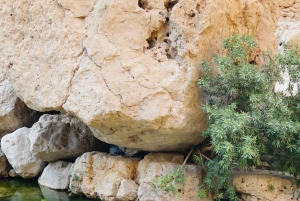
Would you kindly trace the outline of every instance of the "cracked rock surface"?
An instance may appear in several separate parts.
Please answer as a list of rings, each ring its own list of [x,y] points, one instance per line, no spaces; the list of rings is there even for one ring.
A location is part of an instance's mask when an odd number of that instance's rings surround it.
[[[299,200],[298,196],[298,192],[292,188],[292,178],[289,176],[285,176],[281,173],[271,172],[267,170],[255,170],[252,172],[233,172],[233,185],[237,192],[242,193],[242,201],[257,201],[261,200],[268,201],[278,201],[289,200],[294,201]]]
[[[282,0],[280,4],[281,12],[280,19],[279,17],[278,27],[276,30],[275,34],[279,45],[278,48],[280,52],[283,52],[283,47],[282,43],[288,43],[289,45],[298,46],[300,49],[300,0],[292,0],[284,1]]]
[[[183,155],[176,154],[158,153],[149,153],[144,159],[139,162],[137,170],[137,180],[139,185],[137,193],[138,199],[140,201],[151,201],[149,200],[158,201],[162,200],[169,201],[199,201],[199,198],[197,197],[197,193],[202,180],[202,175],[200,166],[190,164],[186,165],[184,170],[185,180],[185,185],[180,184],[176,186],[176,193],[174,194],[163,190],[158,188],[153,188],[153,183],[155,179],[165,175],[172,174],[176,168],[183,163],[184,158]],[[201,199],[201,201],[206,201],[206,199]]]
[[[130,180],[132,183],[135,177],[136,173],[136,169],[138,164],[138,160],[133,158],[127,158],[120,156],[111,156],[107,154],[99,152],[88,152],[77,158],[71,169],[70,188],[71,192],[77,194],[83,194],[89,198],[100,199],[104,201],[115,201],[119,194],[120,200],[124,200],[128,195],[128,191],[126,194],[124,191],[124,180]],[[126,186],[130,188],[133,187],[136,189],[135,185]],[[132,199],[132,196],[127,197]]]
[[[193,144],[197,144],[203,140],[200,134],[206,127],[206,118],[201,109],[202,100],[196,83],[199,76],[199,63],[201,59],[210,59],[212,55],[221,51],[221,39],[234,33],[254,35],[261,50],[276,49],[275,37],[271,33],[276,29],[279,12],[279,2],[271,0],[161,0],[154,1],[146,0],[80,0],[76,1],[66,0],[49,1],[35,0],[0,0],[1,5],[0,12],[1,23],[0,30],[0,55],[0,65],[15,89],[16,93],[29,107],[39,111],[47,111],[54,110],[71,113],[84,122],[100,140],[123,147],[152,151],[184,149]]]
[[[12,85],[10,83],[6,78],[1,68],[0,69],[0,140],[5,135],[12,132],[21,127],[26,126],[28,127],[32,125],[37,119],[37,117],[36,112],[28,108],[17,96],[14,90]]]
[[[93,151],[106,151],[107,145],[95,138],[89,128],[77,118],[72,116],[63,114],[55,115],[44,114],[30,129],[29,140],[30,138],[30,150],[34,156],[43,161],[51,162],[56,161],[62,159],[74,159],[79,156],[86,152]]]

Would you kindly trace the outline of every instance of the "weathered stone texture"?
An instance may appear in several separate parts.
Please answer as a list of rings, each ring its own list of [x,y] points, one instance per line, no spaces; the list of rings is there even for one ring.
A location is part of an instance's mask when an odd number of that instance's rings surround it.
[[[98,0],[78,1],[62,0],[45,2],[41,0],[0,0],[1,7],[0,14],[1,22],[0,31],[1,53],[0,65],[5,71],[20,98],[30,107],[40,111],[53,110],[66,111],[76,116],[89,126],[96,137],[103,141],[123,147],[153,151],[182,149],[202,141],[201,131],[206,128],[206,118],[201,109],[201,100],[196,82],[199,76],[198,65],[201,59],[210,59],[212,55],[221,51],[221,39],[234,33],[254,35],[261,50],[269,48],[274,50],[276,46],[273,34],[276,27],[279,14],[279,1],[267,0],[254,1],[244,0],[235,1],[227,0],[203,0],[199,1],[189,0],[171,1],[167,0],[149,1],[128,0],[124,1],[110,0]]]
[[[13,87],[5,76],[5,75],[2,69],[0,67],[0,140],[5,135],[12,132],[21,127],[26,126],[31,126],[34,122],[36,120],[36,116],[35,111],[32,110],[27,107],[17,96],[13,88]]]
[[[186,182],[185,180],[185,185],[178,185],[178,194],[174,194],[164,191],[160,189],[154,189],[152,184],[157,177],[163,176],[172,173],[178,166],[182,164],[183,160],[183,155],[163,154],[157,153],[159,154],[150,154],[146,156],[143,160],[139,162],[137,173],[137,178],[139,186],[137,195],[139,201],[158,201],[162,200],[171,201],[198,201],[197,192],[202,179],[201,169],[196,165],[186,165],[185,172]]]
[[[185,185],[178,185],[178,191],[179,193],[175,195],[158,189],[154,189],[152,184],[156,178],[173,172],[178,165],[181,165],[183,161],[183,155],[177,154],[149,153],[144,159],[139,162],[135,159],[118,156],[112,156],[107,154],[96,152],[92,152],[84,154],[76,160],[72,167],[70,183],[70,190],[76,194],[83,194],[91,198],[100,198],[101,200],[108,201],[122,200],[127,201],[131,200],[150,201],[159,201],[163,200],[170,201],[194,201],[198,200],[197,193],[202,178],[201,169],[196,165],[186,165],[185,173],[186,179]]]
[[[300,49],[300,0],[281,0],[280,6],[281,10],[281,14],[279,19],[278,26],[275,33],[279,45],[279,49],[282,53],[283,49],[282,43],[287,43],[291,45],[295,45],[299,47]]]
[[[43,169],[46,163],[42,161],[33,156],[30,150],[30,141],[28,137],[30,130],[30,129],[25,127],[19,129],[12,133],[4,136],[1,141],[1,148],[5,155],[17,174],[24,178],[32,178],[38,175]]]
[[[105,149],[107,145],[95,138],[89,128],[83,123],[75,117],[63,114],[57,115],[52,115],[46,114],[39,118],[38,122],[33,125],[30,129],[29,139],[31,143],[30,145],[30,149],[33,155],[41,160],[49,162],[64,159],[74,159],[79,156],[86,152],[93,151],[106,151]]]
[[[298,200],[298,192],[292,189],[291,177],[287,176],[282,176],[282,174],[273,172],[273,174],[270,174],[270,171],[264,170],[255,170],[252,172],[233,172],[233,184],[236,190],[243,195],[243,201],[257,201],[261,200],[268,201],[278,201],[289,200],[294,201]]]
[[[69,162],[60,161],[56,161],[56,162],[49,163],[38,180],[38,183],[43,186],[50,187],[48,188],[62,190],[68,189],[71,175],[71,167],[73,163]]]
[[[120,184],[120,186],[118,190],[117,196],[117,200],[122,201],[134,201],[136,198],[137,194],[137,190],[138,186],[133,180],[123,179]]]
[[[280,3],[281,13],[279,21],[293,22],[298,21],[300,20],[300,12],[299,14],[300,6],[300,0],[280,0]]]
[[[99,152],[88,152],[77,158],[75,162],[72,167],[71,174],[70,185],[70,189],[73,193],[78,194],[83,194],[90,198],[99,198],[104,201],[111,201],[115,200],[122,180],[124,179],[133,180],[136,173],[136,169],[138,161],[135,159],[126,158],[119,156],[111,156],[107,154]]]

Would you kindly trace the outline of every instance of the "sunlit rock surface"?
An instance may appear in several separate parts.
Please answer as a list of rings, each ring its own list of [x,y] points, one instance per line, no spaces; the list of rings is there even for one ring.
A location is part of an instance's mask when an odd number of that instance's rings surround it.
[[[271,172],[267,170],[255,170],[252,172],[241,172],[243,171],[233,173],[233,184],[237,192],[241,193],[244,201],[257,201],[261,200],[268,201],[285,201],[289,200],[294,201],[299,200],[298,195],[298,191],[292,188],[292,178],[289,176],[282,175],[282,173]]]
[[[64,190],[68,189],[71,175],[71,167],[73,163],[69,162],[59,161],[55,161],[57,162],[52,162],[47,165],[43,172],[41,176],[39,177],[38,182],[40,185],[48,187],[52,189],[63,190]]]
[[[125,179],[129,180],[133,180],[135,177],[138,160],[131,158],[127,158],[120,156],[111,156],[111,155],[99,152],[88,152],[77,158],[75,162],[72,167],[71,174],[70,185],[69,187],[72,193],[79,194],[83,194],[89,198],[99,198],[104,201],[116,200],[117,194],[120,187],[121,181]]]
[[[32,152],[30,150],[30,141],[28,137],[30,130],[29,128],[23,127],[10,134],[5,135],[1,140],[1,148],[10,163],[17,174],[24,178],[32,178],[38,175],[43,169],[46,163],[37,158],[33,156]]]
[[[86,152],[93,151],[106,151],[106,147],[108,149],[109,146],[95,138],[89,128],[77,118],[65,114],[53,115],[45,114],[30,128],[30,132],[29,136],[30,142],[30,149],[33,155],[41,160],[50,162],[59,160],[64,159],[75,159],[79,156]]]
[[[267,0],[254,1],[242,0],[238,1],[224,0],[197,1],[189,0],[172,1],[168,0],[149,1],[127,0],[123,1],[111,0],[98,0],[78,1],[62,0],[45,2],[41,0],[1,0],[0,16],[1,20],[0,33],[0,64],[19,97],[31,108],[40,111],[54,110],[71,113],[88,125],[96,137],[105,142],[123,147],[152,151],[184,149],[203,140],[200,134],[207,126],[206,117],[201,109],[201,97],[196,83],[199,76],[199,63],[201,59],[210,59],[212,55],[221,52],[221,39],[235,33],[253,35],[262,50],[270,49],[276,51],[274,32],[279,14],[279,1]]]
[[[36,112],[28,108],[17,96],[13,88],[13,87],[5,76],[5,75],[1,68],[0,69],[0,140],[5,135],[14,131],[19,128],[23,127],[24,126],[30,126],[37,120],[36,113]]]

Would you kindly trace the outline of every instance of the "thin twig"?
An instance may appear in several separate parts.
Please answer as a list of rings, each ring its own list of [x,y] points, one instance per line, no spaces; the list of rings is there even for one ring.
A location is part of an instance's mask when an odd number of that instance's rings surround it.
[[[204,155],[197,149],[198,152],[200,156],[201,156],[210,161],[212,161],[212,160]]]
[[[183,165],[185,165],[189,157],[193,151],[195,149],[191,149],[188,154],[183,163]]]

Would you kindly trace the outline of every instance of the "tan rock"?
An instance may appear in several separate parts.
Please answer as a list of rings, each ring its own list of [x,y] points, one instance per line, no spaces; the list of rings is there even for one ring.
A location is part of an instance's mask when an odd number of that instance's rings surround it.
[[[131,201],[135,200],[135,199],[137,195],[137,190],[138,186],[133,180],[123,179],[120,184],[120,186],[118,190],[117,196],[117,200],[124,201]]]
[[[281,12],[279,21],[282,22],[295,22],[300,20],[300,15],[299,11],[300,7],[300,1],[298,0],[280,0],[280,2]]]
[[[186,165],[185,172],[186,182],[185,180],[185,185],[178,185],[178,193],[174,194],[164,191],[160,189],[154,189],[153,185],[152,185],[156,178],[172,173],[178,166],[182,164],[183,160],[177,160],[183,158],[183,155],[163,154],[149,154],[141,161],[139,163],[137,171],[137,178],[139,185],[137,196],[139,201],[158,201],[162,200],[171,201],[175,201],[179,200],[186,201],[198,201],[197,195],[199,186],[202,179],[201,170],[198,165]]]
[[[287,176],[284,176],[280,173],[275,173],[277,172],[270,173],[270,171],[264,170],[255,170],[252,172],[234,172],[233,177],[233,184],[236,190],[242,194],[246,194],[243,196],[245,201],[252,201],[260,200],[269,201],[298,200],[298,198],[295,192],[292,188],[291,177]]]
[[[296,1],[297,0],[280,0],[279,3],[280,1],[280,6],[284,8],[290,7],[294,5]]]
[[[36,120],[36,112],[28,108],[17,96],[14,90],[12,85],[10,83],[6,78],[4,73],[0,67],[0,140],[5,135],[14,131],[19,128],[23,127],[24,126],[31,126]]]
[[[1,11],[0,18],[3,25],[0,29],[0,38],[2,48],[0,50],[1,57],[0,62],[1,67],[7,72],[7,76],[12,84],[17,94],[29,107],[39,111],[54,110],[62,110],[61,105],[65,102],[68,95],[71,80],[75,71],[78,67],[77,61],[83,52],[82,41],[84,38],[84,23],[83,19],[75,18],[71,12],[62,8],[56,1],[52,1],[46,2],[41,0],[29,1],[25,0],[17,1],[11,1],[1,0]]]
[[[123,147],[152,151],[184,149],[203,140],[200,134],[207,127],[206,118],[201,109],[201,99],[196,82],[199,76],[198,66],[200,59],[210,59],[212,55],[221,51],[221,39],[234,33],[254,35],[261,50],[275,50],[276,45],[273,33],[276,27],[279,14],[279,1],[259,0],[209,0],[198,1],[190,0],[174,1],[162,0],[150,1],[146,0],[138,1],[97,0],[79,1],[59,0],[46,3],[41,0],[28,1],[22,0],[0,0],[2,11],[0,15],[3,24],[0,28],[1,55],[0,64],[5,70],[19,97],[30,107],[40,111],[53,110],[66,111],[76,116],[89,126],[96,137],[103,141]]]
[[[275,34],[277,38],[278,44],[284,43],[288,43],[291,45],[299,46],[300,48],[300,0],[281,0],[280,4],[281,8],[281,12],[278,24],[278,28],[276,30]],[[280,50],[284,47],[279,47]]]
[[[126,179],[130,180],[134,179],[136,173],[136,169],[138,161],[135,159],[126,158],[119,156],[111,156],[107,154],[98,152],[88,152],[77,158],[75,162],[72,167],[71,174],[70,185],[70,189],[73,193],[78,194],[83,194],[90,198],[99,198],[104,201],[110,201],[115,200],[122,180]]]
[[[91,10],[93,10],[95,3],[98,0],[81,0],[77,1],[67,0],[58,0],[57,2],[64,8],[69,10],[73,13],[75,17],[86,17]]]

